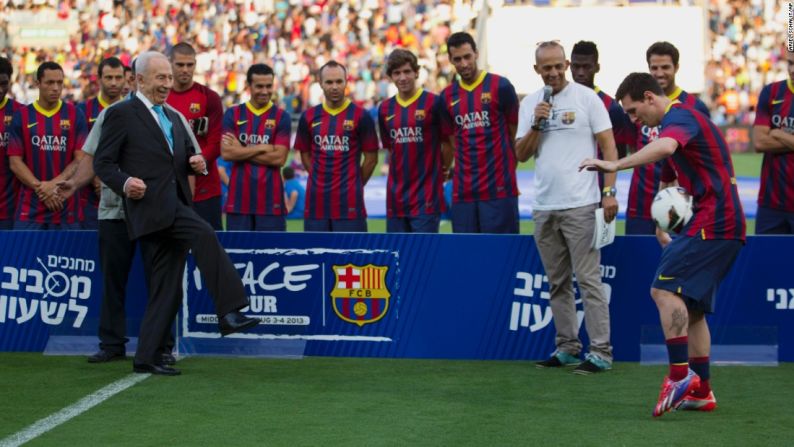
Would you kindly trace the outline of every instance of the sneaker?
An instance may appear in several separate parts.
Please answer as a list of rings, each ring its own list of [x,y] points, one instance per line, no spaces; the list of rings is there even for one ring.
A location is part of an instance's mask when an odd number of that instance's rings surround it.
[[[717,406],[715,397],[713,391],[710,391],[707,397],[696,397],[691,394],[687,395],[675,408],[676,410],[685,411],[702,411],[706,412],[713,411]]]
[[[589,353],[586,356],[586,360],[578,365],[572,372],[579,375],[587,375],[607,371],[612,368],[611,362],[607,361],[596,355]]]
[[[700,377],[694,371],[690,369],[686,377],[678,381],[673,381],[667,375],[664,379],[657,403],[652,414],[654,417],[658,417],[675,407],[687,396],[695,389],[699,387],[700,383]]]
[[[576,357],[563,351],[555,351],[549,359],[542,361],[536,362],[536,368],[553,368],[577,365],[580,363],[580,360]]]

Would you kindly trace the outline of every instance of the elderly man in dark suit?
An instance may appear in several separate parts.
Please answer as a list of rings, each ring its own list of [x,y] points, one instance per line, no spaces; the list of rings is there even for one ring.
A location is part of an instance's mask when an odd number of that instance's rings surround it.
[[[253,327],[259,321],[244,316],[238,311],[249,304],[239,275],[218,240],[212,228],[194,212],[188,180],[189,173],[206,173],[206,164],[202,156],[198,155],[180,119],[163,106],[174,80],[168,58],[157,52],[146,52],[136,60],[136,73],[139,89],[135,97],[108,110],[94,162],[94,170],[103,182],[124,198],[129,237],[140,240],[144,260],[151,270],[149,302],[142,322],[138,346],[133,365],[134,371],[177,376],[180,371],[162,364],[157,357],[158,347],[166,336],[180,304],[176,298],[182,280],[180,272],[190,249],[215,301],[221,334],[226,335]]]

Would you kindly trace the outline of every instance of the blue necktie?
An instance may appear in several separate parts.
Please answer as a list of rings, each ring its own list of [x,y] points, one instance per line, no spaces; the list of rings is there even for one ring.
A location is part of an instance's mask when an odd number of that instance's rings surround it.
[[[172,123],[168,118],[165,113],[162,105],[154,105],[153,108],[156,113],[158,117],[158,122],[166,138],[169,145],[169,149],[173,154],[173,146]]]

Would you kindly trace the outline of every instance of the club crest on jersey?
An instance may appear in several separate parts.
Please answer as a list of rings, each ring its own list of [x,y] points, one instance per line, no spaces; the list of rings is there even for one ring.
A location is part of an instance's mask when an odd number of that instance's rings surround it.
[[[60,126],[62,130],[69,130],[71,126],[71,124],[69,120],[61,120],[60,122]]]
[[[358,266],[351,264],[332,266],[335,277],[334,287],[330,293],[334,312],[342,320],[360,327],[366,324],[377,322],[385,316],[388,310],[390,294],[385,281],[388,270],[388,266],[377,266],[370,264],[363,266]]]
[[[569,125],[575,122],[576,117],[575,115],[575,111],[567,111],[561,114],[561,122],[566,125]]]
[[[199,113],[201,109],[201,107],[200,103],[191,103],[189,107],[189,111],[192,113]]]
[[[483,92],[481,95],[480,99],[482,104],[487,104],[491,102],[492,98],[491,93],[489,92]]]
[[[5,116],[4,119],[4,123],[6,126],[10,125],[10,124],[12,120],[13,116]]]
[[[422,109],[417,109],[415,113],[415,118],[417,121],[421,121],[425,119],[425,111]]]
[[[265,122],[265,127],[268,129],[272,129],[276,127],[276,123],[275,119],[267,119]]]
[[[352,131],[354,127],[354,121],[352,120],[344,120],[343,125],[343,129],[346,131]]]

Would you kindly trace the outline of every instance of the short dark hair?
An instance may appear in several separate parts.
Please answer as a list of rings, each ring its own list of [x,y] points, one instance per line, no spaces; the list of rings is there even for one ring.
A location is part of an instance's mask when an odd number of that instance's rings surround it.
[[[621,83],[616,92],[615,99],[620,101],[627,95],[634,101],[639,101],[643,99],[645,91],[650,91],[655,94],[660,96],[664,96],[664,92],[656,80],[651,74],[647,73],[634,72],[629,74]]]
[[[410,51],[403,49],[394,49],[389,55],[387,59],[386,70],[386,75],[391,76],[392,72],[406,64],[410,65],[411,69],[415,72],[419,72],[419,66],[417,57]]]
[[[246,80],[249,85],[252,84],[254,75],[274,75],[274,71],[269,65],[262,63],[258,63],[250,66],[246,74]]]
[[[102,73],[105,67],[115,68],[124,67],[122,63],[118,58],[114,57],[109,57],[102,60],[98,67],[98,75],[101,79]]]
[[[667,55],[671,57],[673,64],[677,66],[679,63],[679,52],[677,48],[672,44],[666,41],[660,41],[653,44],[647,49],[646,54],[646,63],[650,63],[650,57],[653,55],[662,56]]]
[[[571,56],[575,55],[586,56],[594,56],[596,62],[598,62],[599,55],[597,47],[595,43],[591,41],[578,41],[573,47],[571,52]]]
[[[462,46],[466,44],[469,44],[474,52],[477,52],[476,44],[473,37],[469,34],[465,32],[456,32],[451,35],[447,40],[447,48],[457,48]]]
[[[124,73],[127,74],[127,73],[132,72],[134,73],[134,71],[131,66],[124,65],[123,67],[124,69]]]
[[[169,55],[169,59],[173,60],[175,54],[178,54],[194,56],[196,55],[196,51],[193,46],[186,42],[180,42],[175,45],[172,48]]]
[[[347,75],[347,71],[345,66],[334,60],[330,60],[324,64],[319,68],[318,72],[318,76],[321,82],[322,82],[322,75],[323,71],[327,68],[331,68],[338,67],[342,69],[346,79]]]
[[[283,174],[284,179],[288,180],[294,178],[295,176],[295,172],[293,168],[289,167],[284,167],[282,171],[282,176]]]
[[[63,68],[57,63],[52,61],[46,61],[39,65],[36,74],[36,80],[39,81],[43,78],[45,70],[56,70],[64,72]]]
[[[13,67],[9,59],[8,59],[4,57],[0,57],[0,74],[4,74],[8,75],[9,78],[11,78],[13,74]]]

